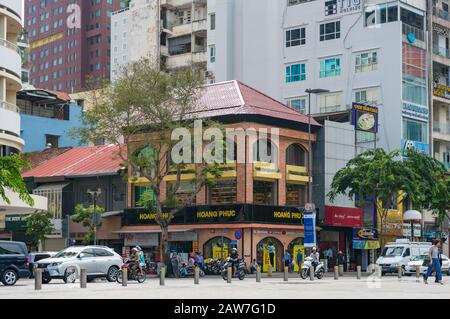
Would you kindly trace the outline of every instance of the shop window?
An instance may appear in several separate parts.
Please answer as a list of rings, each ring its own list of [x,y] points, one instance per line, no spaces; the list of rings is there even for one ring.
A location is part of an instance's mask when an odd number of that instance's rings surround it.
[[[256,141],[253,146],[253,159],[254,161],[263,162],[276,163],[278,158],[278,149],[276,145],[269,139],[261,139],[257,141]]]
[[[229,255],[231,243],[231,239],[222,236],[218,236],[210,239],[204,244],[203,249],[203,254],[205,258],[222,259],[226,259]]]
[[[253,183],[253,200],[254,204],[273,205],[277,204],[276,187],[276,182],[262,181],[255,180]]]
[[[236,203],[237,199],[237,182],[234,178],[233,180],[218,181],[215,186],[209,188],[208,196],[209,196],[208,200],[209,204],[213,205],[217,205],[226,204]]]
[[[284,248],[282,243],[277,239],[273,237],[266,237],[257,244],[257,260],[258,264],[262,267],[262,272],[267,272],[270,264],[272,266],[274,271],[282,271],[284,266],[283,261]]]
[[[306,202],[306,186],[301,184],[287,184],[286,187],[286,206],[304,207]]]
[[[302,166],[306,166],[306,153],[303,147],[298,144],[291,144],[286,150],[286,165]]]
[[[291,241],[288,246],[287,250],[290,254],[292,259],[295,262],[294,267],[294,272],[298,272],[299,268],[299,266],[301,266],[305,260],[306,256],[305,255],[304,242],[304,238],[299,237]],[[302,259],[301,264],[299,263],[298,259],[299,251],[301,254]]]

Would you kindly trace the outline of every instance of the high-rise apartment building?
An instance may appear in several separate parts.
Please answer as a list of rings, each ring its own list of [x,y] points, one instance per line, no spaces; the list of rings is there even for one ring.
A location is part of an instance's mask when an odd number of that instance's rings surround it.
[[[36,87],[50,90],[70,92],[77,92],[83,90],[86,86],[88,79],[97,80],[110,78],[110,46],[111,14],[122,6],[122,0],[25,0],[25,27],[28,32],[30,45],[30,59],[29,63],[30,77],[30,84]]]
[[[112,28],[111,37],[111,62],[112,80],[116,77],[122,66],[129,62],[136,61],[141,58],[146,57],[158,64],[162,69],[171,70],[189,67],[194,67],[202,71],[202,75],[206,76],[207,54],[207,31],[208,27],[207,0],[132,0],[128,8],[113,13],[111,24]]]

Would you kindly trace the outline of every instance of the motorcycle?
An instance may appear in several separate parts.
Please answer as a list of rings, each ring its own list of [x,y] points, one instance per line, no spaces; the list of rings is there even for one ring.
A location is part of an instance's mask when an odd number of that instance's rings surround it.
[[[221,271],[222,261],[219,259],[209,259],[205,260],[205,273],[211,275],[220,275]]]
[[[182,264],[180,267],[179,272],[181,278],[191,277],[194,276],[195,272],[195,266],[187,266],[186,264]],[[205,273],[201,268],[199,272],[200,277],[204,277],[205,275]]]
[[[313,259],[311,257],[307,257],[303,265],[299,271],[299,274],[302,279],[307,279],[310,275],[310,268],[313,263]],[[319,279],[323,278],[325,272],[324,268],[324,264],[323,262],[319,262],[317,266],[315,267],[315,271],[314,275]]]
[[[130,281],[134,280],[140,283],[141,283],[145,282],[146,278],[146,266],[143,266],[142,273],[137,267],[133,267],[134,263],[130,263],[128,259],[125,259],[123,265],[122,263],[121,269],[127,269],[127,275],[128,281]],[[122,283],[123,279],[123,271],[119,271],[117,275],[117,281],[118,283]]]
[[[232,278],[237,278],[240,280],[244,280],[246,275],[246,265],[244,261],[240,259],[236,262],[237,266],[236,269],[232,275]],[[227,280],[227,271],[228,267],[232,267],[233,269],[233,260],[231,257],[227,257],[225,264],[222,266],[221,273],[223,280]]]

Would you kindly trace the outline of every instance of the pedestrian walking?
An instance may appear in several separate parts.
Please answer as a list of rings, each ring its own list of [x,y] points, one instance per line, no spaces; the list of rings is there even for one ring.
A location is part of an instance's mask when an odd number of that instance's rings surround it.
[[[429,254],[430,264],[427,271],[424,275],[424,283],[428,285],[428,277],[432,274],[433,270],[436,271],[438,279],[438,283],[442,285],[443,285],[442,279],[442,275],[441,266],[439,260],[439,249],[441,246],[441,240],[437,239],[432,243],[434,244],[430,247]]]
[[[442,252],[443,254],[442,248],[439,248],[438,259],[439,259],[439,263],[441,267],[442,270],[443,261],[442,258]],[[435,270],[435,283],[439,283],[438,274]]]
[[[274,262],[275,258],[275,247],[273,243],[271,242],[268,247],[269,257],[271,266],[273,267],[275,266]]]
[[[296,258],[297,264],[299,268],[300,269],[303,262],[303,255],[301,250],[298,250]]]
[[[337,262],[338,266],[342,266],[340,265],[344,266],[345,261],[345,257],[342,251],[339,251],[337,255]]]
[[[173,272],[175,277],[178,278],[180,277],[179,263],[180,261],[178,256],[177,253],[174,252],[172,255],[171,261]]]
[[[328,268],[331,269],[333,265],[332,266],[333,260],[333,252],[330,246],[324,253],[324,256],[327,260],[328,264]]]

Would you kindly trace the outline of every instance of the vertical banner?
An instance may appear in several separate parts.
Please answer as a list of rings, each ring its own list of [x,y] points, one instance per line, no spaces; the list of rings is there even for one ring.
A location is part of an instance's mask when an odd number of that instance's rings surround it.
[[[298,264],[297,260],[297,256],[298,252],[301,252],[302,256],[302,263],[300,264],[303,264],[305,257],[305,251],[303,246],[301,245],[296,245],[293,247],[293,251],[292,258],[295,262],[294,268],[294,272],[298,272],[301,266],[301,265]]]
[[[316,246],[316,213],[314,212],[305,212],[304,215],[304,235],[305,233],[304,242],[304,247],[312,247]]]

